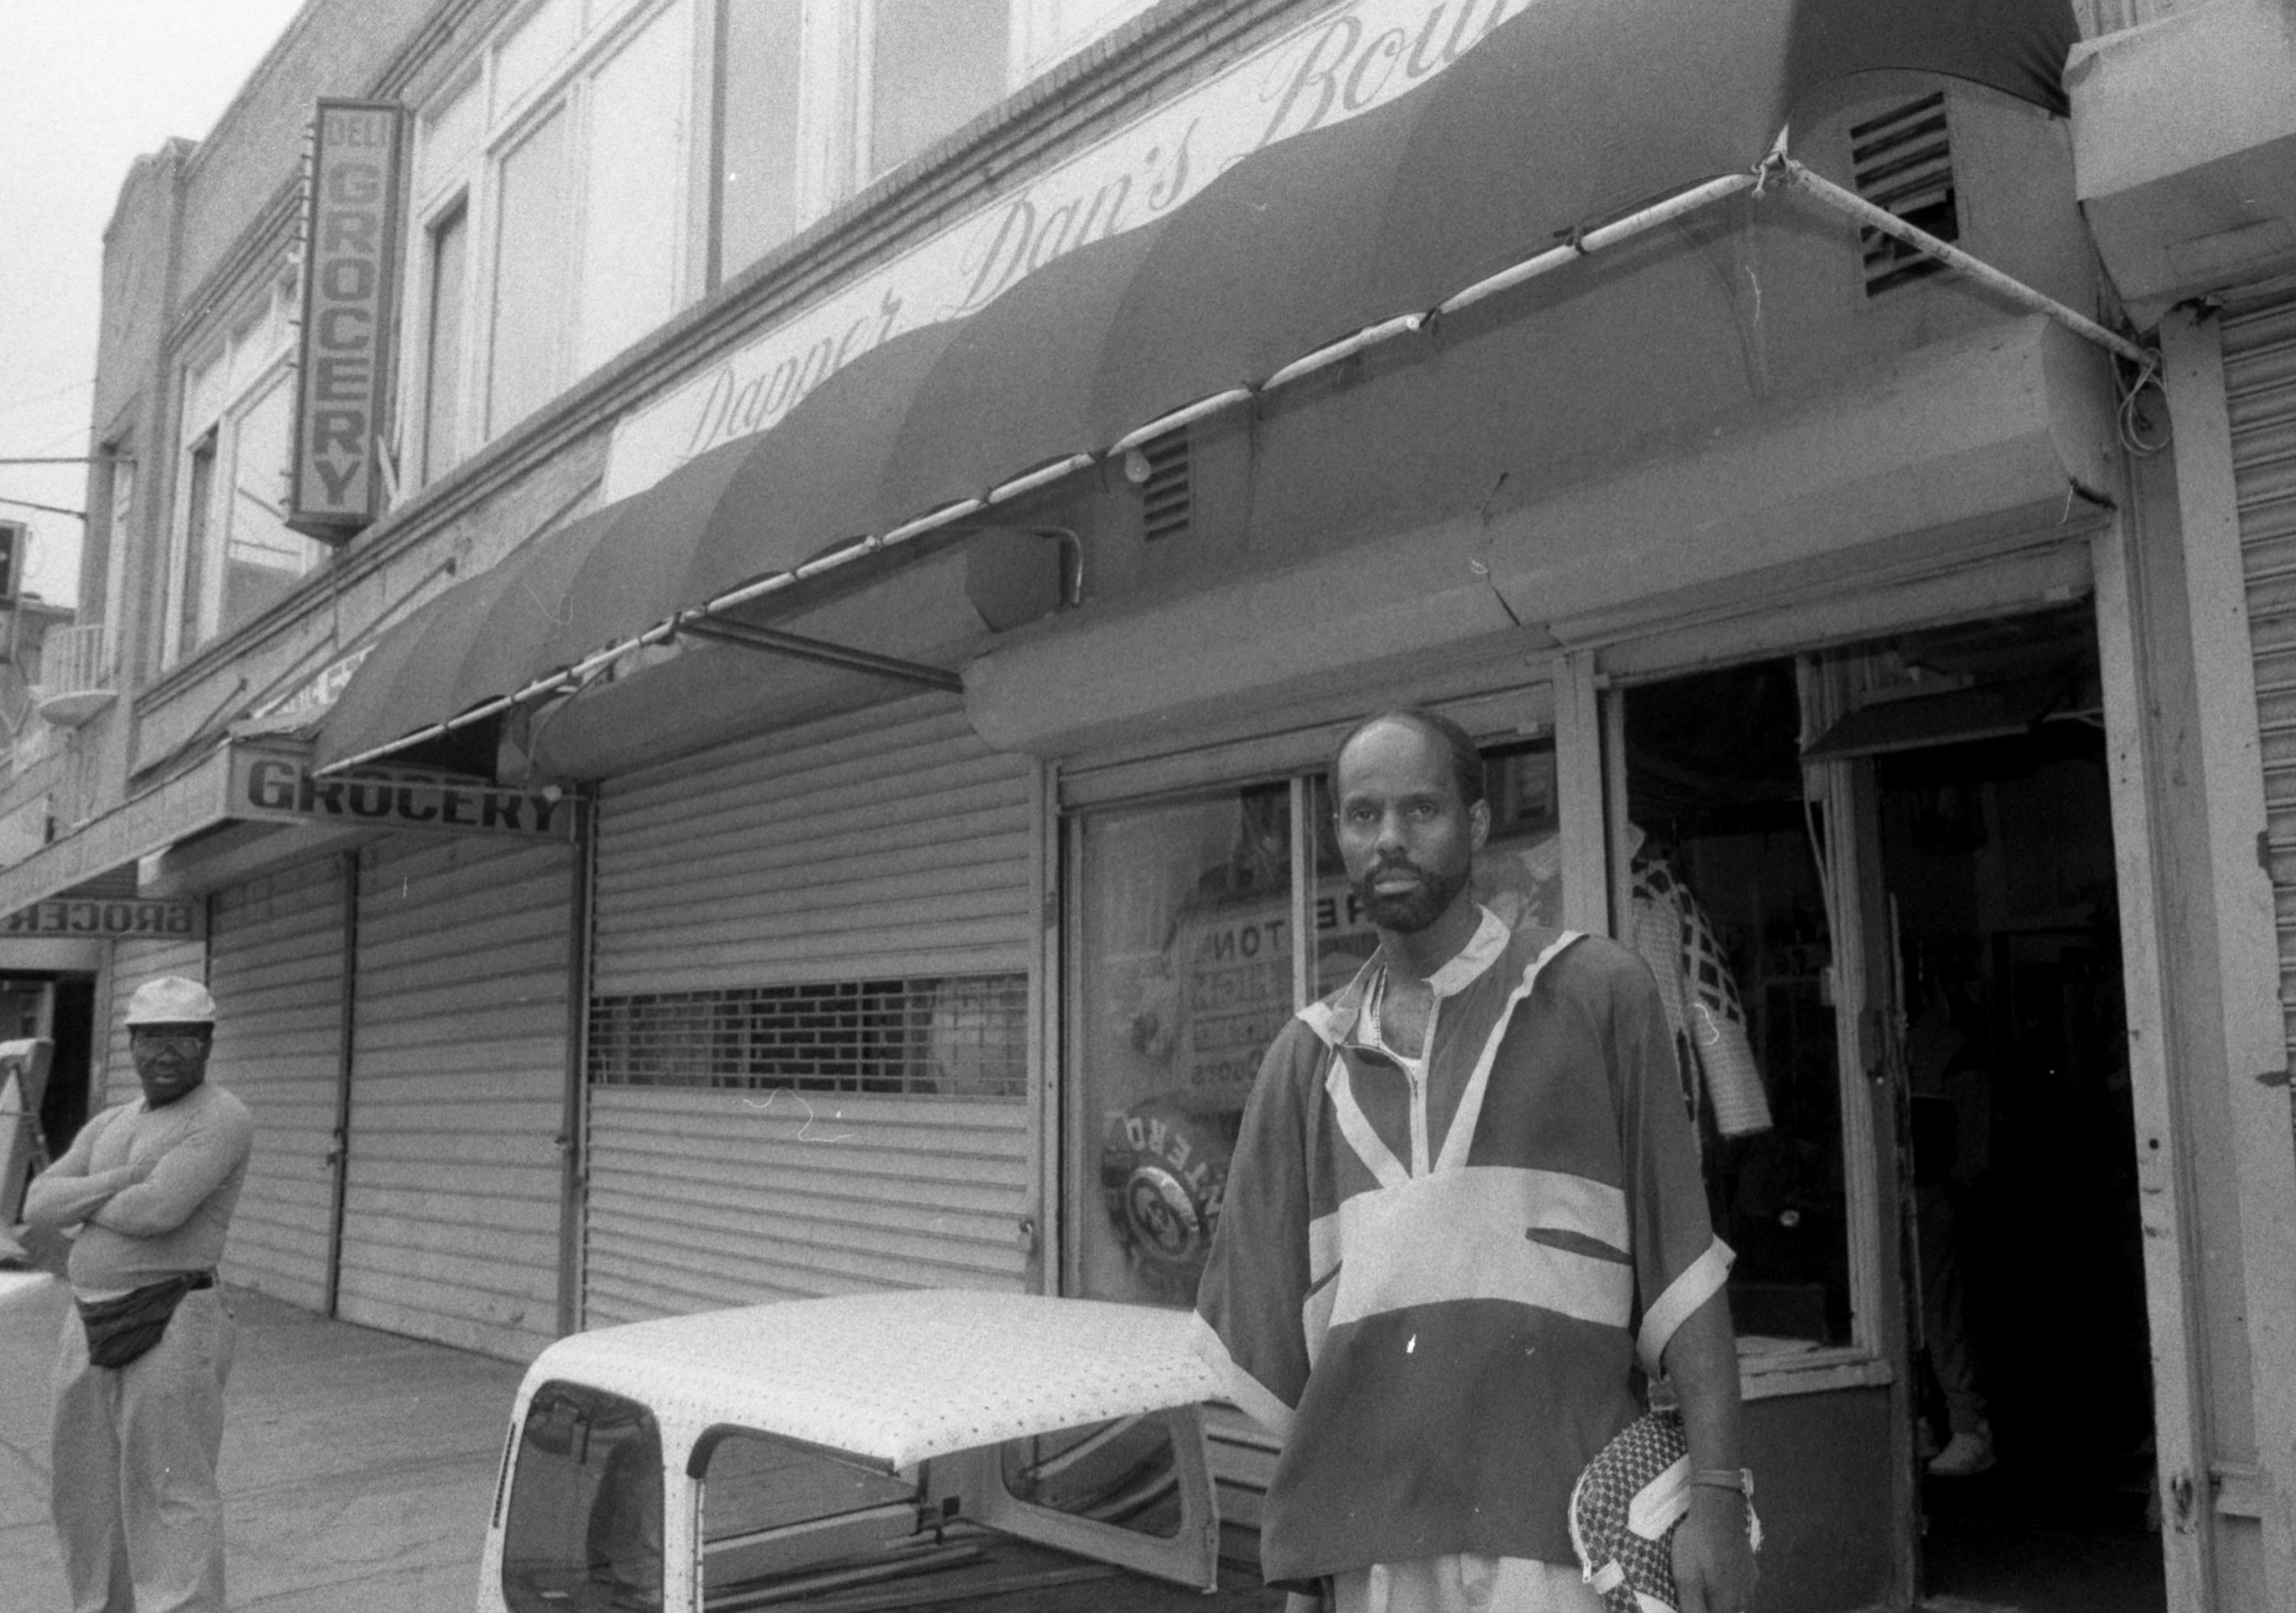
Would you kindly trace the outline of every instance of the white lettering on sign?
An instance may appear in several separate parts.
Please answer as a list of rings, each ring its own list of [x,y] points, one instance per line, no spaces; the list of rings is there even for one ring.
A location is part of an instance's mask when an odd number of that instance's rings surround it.
[[[386,348],[400,113],[397,105],[320,101],[317,106],[305,220],[304,293],[288,527],[330,542],[346,541],[376,517],[380,479],[375,461],[385,407]]]
[[[475,782],[384,769],[364,769],[341,776],[316,777],[304,759],[241,749],[233,757],[229,813],[232,817],[301,823],[329,821],[348,825],[504,834],[562,840],[573,837],[577,807],[573,798],[558,792],[521,790]]]
[[[611,442],[603,492],[609,502],[639,492],[707,448],[775,425],[825,378],[898,333],[970,315],[1034,272],[1078,247],[1139,226],[1189,200],[1231,164],[1270,144],[1359,116],[1445,69],[1492,29],[1536,0],[1360,0],[1329,12],[871,273],[855,278],[830,299],[722,357],[709,369],[619,422]]]

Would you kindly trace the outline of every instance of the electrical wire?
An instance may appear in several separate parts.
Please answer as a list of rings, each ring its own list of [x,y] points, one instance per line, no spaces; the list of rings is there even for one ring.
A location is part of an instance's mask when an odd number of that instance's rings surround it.
[[[2139,401],[2148,386],[2161,394],[2165,406],[2166,394],[2160,379],[2161,364],[2157,355],[2148,355],[2134,378],[2122,389],[2117,413],[2117,428],[2120,441],[2130,453],[2140,457],[2151,457],[2169,446],[2174,438],[2174,422],[2163,410],[2163,422],[2157,440],[2145,438],[2137,412]],[[2116,366],[2116,381],[2119,385],[2121,366]]]

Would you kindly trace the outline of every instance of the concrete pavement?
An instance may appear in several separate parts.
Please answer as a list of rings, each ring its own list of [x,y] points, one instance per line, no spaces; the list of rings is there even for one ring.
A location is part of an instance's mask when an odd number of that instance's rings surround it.
[[[222,1464],[231,1604],[240,1613],[466,1613],[472,1607],[485,1518],[521,1366],[321,1318],[265,1296],[236,1289],[226,1293],[239,1327]],[[51,1278],[0,1273],[0,1601],[10,1613],[68,1613],[62,1568],[48,1516],[48,1374],[67,1307],[63,1285]]]

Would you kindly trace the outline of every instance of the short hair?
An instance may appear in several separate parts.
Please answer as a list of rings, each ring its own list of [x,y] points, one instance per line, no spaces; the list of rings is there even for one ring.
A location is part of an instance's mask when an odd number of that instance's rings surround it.
[[[1336,809],[1340,762],[1345,751],[1357,738],[1381,724],[1396,723],[1413,727],[1435,742],[1446,754],[1463,806],[1471,806],[1486,798],[1482,757],[1472,736],[1456,722],[1439,713],[1419,707],[1404,707],[1385,710],[1365,718],[1343,735],[1332,752],[1328,771]]]

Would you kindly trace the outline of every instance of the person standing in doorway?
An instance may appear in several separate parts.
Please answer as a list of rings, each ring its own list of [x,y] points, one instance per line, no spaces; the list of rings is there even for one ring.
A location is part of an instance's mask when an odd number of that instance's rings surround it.
[[[1285,1441],[1262,1511],[1262,1561],[1269,1580],[1324,1591],[1342,1613],[1600,1613],[1603,1601],[1581,1576],[1568,1520],[1572,1486],[1599,1452],[1638,1415],[1643,1375],[1670,1379],[1689,1437],[1693,1485],[1671,1557],[1683,1613],[1743,1613],[1754,1583],[1739,1450],[1737,1359],[1723,1289],[1731,1256],[1712,1232],[1669,1029],[1650,970],[1611,941],[1504,922],[1469,893],[1471,861],[1489,831],[1480,758],[1468,734],[1439,716],[1406,709],[1371,718],[1344,741],[1332,765],[1337,838],[1348,875],[1379,933],[1379,946],[1351,982],[1288,1022],[1268,1052],[1249,1101],[1198,1305],[1198,1347],[1227,1378],[1234,1399]]]
[[[1917,1250],[1924,1357],[1942,1396],[1949,1428],[1947,1444],[1926,1453],[1926,1472],[1940,1478],[1970,1478],[1996,1466],[1993,1435],[1970,1324],[1966,1257],[1970,1246],[1964,1211],[1990,1164],[1990,1077],[1981,1045],[1981,1018],[1970,1004],[1966,981],[1948,978],[1933,965],[1927,975],[1922,1009],[1906,1031],[1906,1060],[1911,1092]],[[1932,1437],[1925,1421],[1920,1431],[1927,1441]]]
[[[252,1119],[240,1100],[205,1081],[217,1016],[213,998],[198,981],[162,976],[137,988],[124,1016],[143,1099],[110,1108],[84,1127],[70,1150],[30,1185],[24,1213],[31,1224],[78,1231],[67,1265],[76,1308],[66,1319],[53,1379],[52,1508],[76,1613],[225,1613],[223,1511],[216,1477],[234,1331],[214,1277],[252,1150]]]

